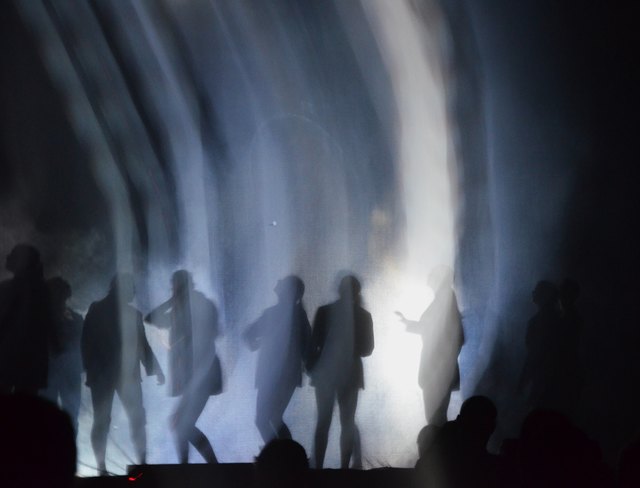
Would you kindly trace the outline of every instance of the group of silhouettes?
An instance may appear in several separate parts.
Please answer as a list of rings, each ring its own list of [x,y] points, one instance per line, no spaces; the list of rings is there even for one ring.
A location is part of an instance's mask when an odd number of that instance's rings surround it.
[[[222,369],[215,342],[220,333],[217,308],[211,300],[195,289],[191,274],[185,270],[174,271],[171,281],[172,296],[144,316],[132,305],[135,295],[134,277],[122,272],[113,278],[106,296],[91,304],[84,318],[69,308],[67,302],[71,295],[71,286],[59,276],[45,281],[39,250],[25,243],[14,247],[6,259],[6,268],[14,276],[0,284],[0,393],[42,395],[67,410],[77,433],[82,371],[86,372],[86,385],[90,388],[93,413],[91,440],[99,471],[107,474],[106,453],[113,398],[117,394],[129,419],[132,440],[138,463],[146,463],[146,420],[141,383],[141,364],[149,376],[156,376],[159,384],[164,384],[165,376],[145,334],[144,323],[168,330],[169,395],[180,399],[169,420],[180,462],[187,463],[190,443],[208,463],[217,463],[217,458],[207,437],[195,425],[210,396],[222,393]],[[290,439],[291,433],[282,418],[296,387],[301,386],[303,371],[308,373],[315,388],[318,412],[314,454],[316,467],[322,468],[334,404],[338,403],[342,429],[340,440],[342,467],[362,467],[360,440],[355,418],[359,390],[365,387],[362,358],[371,354],[374,346],[372,317],[361,305],[361,284],[354,275],[346,275],[340,280],[337,300],[317,309],[312,328],[302,303],[305,285],[297,275],[279,280],[274,290],[278,301],[244,330],[243,339],[250,349],[259,351],[255,382],[257,392],[256,425],[265,443],[275,438]]]

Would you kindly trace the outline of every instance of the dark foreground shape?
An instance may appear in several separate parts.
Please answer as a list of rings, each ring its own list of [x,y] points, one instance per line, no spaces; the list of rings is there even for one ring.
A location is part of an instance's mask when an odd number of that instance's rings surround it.
[[[232,463],[215,465],[205,464],[177,465],[146,465],[130,467],[128,476],[77,479],[77,488],[127,487],[132,488],[158,488],[186,486],[190,488],[220,488],[255,487],[254,464]],[[370,470],[344,470],[330,469],[309,471],[309,488],[338,488],[342,487],[383,488],[410,488],[413,470],[397,468],[381,468]]]

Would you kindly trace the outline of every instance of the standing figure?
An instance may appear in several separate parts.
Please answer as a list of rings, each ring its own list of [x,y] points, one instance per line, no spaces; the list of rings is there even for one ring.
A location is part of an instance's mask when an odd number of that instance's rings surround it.
[[[334,405],[336,398],[340,410],[341,432],[340,440],[341,458],[341,467],[346,470],[349,466],[352,455],[354,459],[353,467],[360,469],[362,464],[359,432],[355,423],[355,416],[359,389],[364,389],[364,379],[362,357],[370,356],[374,347],[373,327],[371,315],[361,305],[361,285],[357,278],[350,275],[343,278],[339,285],[339,299],[318,309],[315,316],[307,365],[316,393],[318,420],[315,435],[314,457],[316,469],[321,469],[323,465]]]
[[[141,362],[149,376],[156,375],[159,384],[164,384],[164,376],[156,358],[146,338],[141,313],[130,304],[135,294],[133,278],[130,274],[119,274],[113,278],[107,296],[99,301],[92,303],[85,318],[81,340],[81,347],[83,363],[86,373],[86,384],[91,390],[94,417],[91,433],[91,440],[99,471],[103,474],[107,472],[105,462],[107,437],[110,425],[113,398],[116,391],[129,418],[132,438],[138,461],[143,465],[146,461],[146,417],[142,395],[140,367]]]
[[[14,274],[13,278],[0,283],[0,392],[36,394],[38,390],[46,387],[48,372],[48,354],[49,342],[53,327],[50,312],[49,298],[43,276],[42,266],[38,250],[31,245],[21,244],[14,247],[6,259],[6,269]]]
[[[407,327],[407,331],[421,335],[423,343],[418,381],[423,393],[425,416],[428,424],[442,426],[447,420],[447,412],[452,391],[459,388],[460,380],[458,357],[464,342],[464,335],[461,318],[453,286],[453,272],[449,267],[441,266],[431,270],[428,282],[434,293],[434,299],[422,315],[418,321],[407,320],[401,313],[396,312]]]
[[[532,293],[532,299],[538,310],[534,316],[529,320],[526,336],[526,355],[525,362],[518,385],[518,389],[521,393],[528,389],[528,401],[531,406],[546,408],[558,409],[560,401],[564,396],[563,388],[567,386],[562,382],[565,372],[562,367],[562,357],[565,352],[563,342],[560,338],[564,326],[560,310],[559,291],[554,283],[547,281],[539,281]]]
[[[311,331],[307,315],[302,303],[305,286],[302,280],[296,276],[290,276],[278,281],[274,290],[278,298],[278,303],[264,311],[260,317],[246,329],[242,336],[251,350],[260,349],[257,365],[255,384],[257,389],[256,424],[265,443],[275,438],[292,439],[291,432],[283,420],[284,413],[296,388],[302,385],[303,361],[307,352]]]
[[[210,396],[222,393],[222,376],[220,362],[216,354],[215,341],[219,333],[218,314],[215,305],[203,294],[195,290],[191,274],[185,270],[178,270],[172,274],[172,296],[145,317],[146,321],[160,328],[169,329],[170,396],[181,396],[170,422],[175,438],[179,461],[184,464],[188,463],[190,442],[208,463],[218,463],[213,449],[207,437],[195,425]]]
[[[46,281],[50,299],[51,312],[54,328],[51,340],[50,351],[48,385],[43,394],[47,398],[67,412],[71,419],[74,430],[77,434],[79,408],[81,401],[81,386],[82,360],[80,346],[83,322],[82,316],[69,308],[66,303],[71,296],[71,287],[62,277],[54,277]]]

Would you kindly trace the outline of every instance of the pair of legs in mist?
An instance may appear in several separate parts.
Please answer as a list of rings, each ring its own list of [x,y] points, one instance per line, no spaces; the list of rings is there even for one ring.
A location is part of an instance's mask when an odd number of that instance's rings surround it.
[[[297,385],[293,382],[285,382],[272,387],[267,385],[258,389],[257,393],[256,408],[256,425],[265,443],[275,438],[282,439],[291,439],[292,437],[290,430],[283,420],[284,413],[292,397]]]
[[[315,435],[314,454],[315,467],[319,469],[323,467],[334,405],[337,400],[339,410],[341,427],[340,444],[341,461],[340,465],[343,470],[349,468],[350,461],[353,456],[353,468],[358,469],[362,468],[360,437],[355,421],[355,415],[358,398],[358,388],[351,385],[337,388],[333,385],[322,385],[318,384],[315,388],[318,419]]]
[[[111,418],[113,399],[116,391],[129,419],[132,439],[138,462],[142,464],[146,463],[146,416],[143,404],[141,384],[137,382],[131,382],[126,384],[113,385],[109,384],[100,385],[96,384],[91,387],[91,395],[94,415],[91,433],[91,441],[99,471],[106,472],[106,448]]]
[[[176,410],[172,416],[171,423],[175,440],[178,455],[180,463],[184,464],[188,463],[189,444],[193,445],[207,463],[217,463],[218,461],[211,444],[203,432],[196,427],[196,423],[200,415],[204,409],[209,397],[208,391],[204,388],[199,388],[187,393],[183,394],[178,403]]]

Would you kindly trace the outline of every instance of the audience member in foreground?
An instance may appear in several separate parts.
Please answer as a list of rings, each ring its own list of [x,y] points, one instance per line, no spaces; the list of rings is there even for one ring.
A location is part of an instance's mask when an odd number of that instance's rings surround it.
[[[72,487],[76,468],[76,451],[74,430],[68,415],[46,400],[32,396],[16,394],[0,396],[0,485],[4,488],[65,488]]]
[[[496,426],[497,410],[491,400],[482,396],[474,396],[465,401],[456,420],[447,422],[436,435],[431,445],[417,463],[416,472],[420,485],[436,488],[484,488],[494,487],[498,480],[497,457],[489,453],[486,448],[487,443]]]
[[[304,488],[309,485],[308,480],[309,462],[304,448],[298,443],[290,439],[274,439],[264,447],[256,459],[256,485],[261,488]]]

